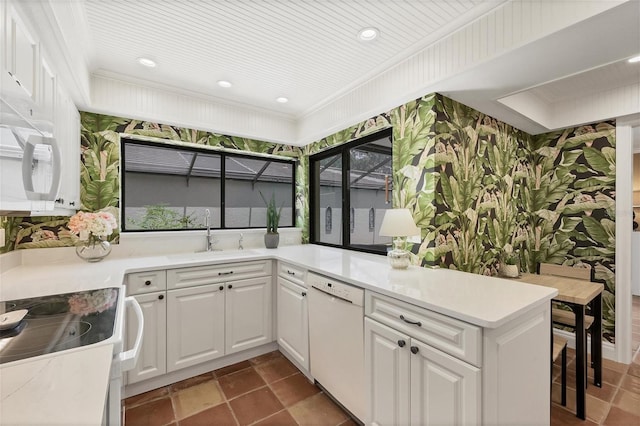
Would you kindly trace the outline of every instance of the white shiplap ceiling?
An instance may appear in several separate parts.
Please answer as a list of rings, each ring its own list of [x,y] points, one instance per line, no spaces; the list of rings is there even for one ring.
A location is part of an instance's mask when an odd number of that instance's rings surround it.
[[[142,80],[283,113],[299,117],[347,91],[499,5],[503,1],[461,0],[267,0],[262,1],[232,0],[156,0],[152,1],[84,0],[87,21],[88,59],[90,72],[135,81]],[[376,27],[380,32],[379,38],[367,44],[359,41],[356,35],[364,27]],[[143,55],[157,61],[157,67],[152,69],[141,67],[135,60]],[[224,89],[217,86],[217,80],[227,80],[233,83],[232,88]],[[274,102],[279,95],[289,98],[289,103],[281,104]]]

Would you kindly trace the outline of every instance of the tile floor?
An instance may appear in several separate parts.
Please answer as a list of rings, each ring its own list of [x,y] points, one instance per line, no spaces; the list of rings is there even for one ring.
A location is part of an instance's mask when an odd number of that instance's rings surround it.
[[[318,388],[312,384],[279,352],[274,352],[205,374],[162,388],[129,398],[124,401],[125,411],[125,426],[153,425],[191,426],[196,425],[271,425],[275,426],[296,425],[355,425],[353,421]],[[575,365],[575,352],[569,348],[568,359],[568,374],[567,407],[560,406],[560,365],[554,366],[554,379],[552,391],[551,426],[581,425],[640,426],[640,351],[636,352],[632,365],[627,365],[604,360],[602,387],[588,386],[587,395],[587,421],[582,421],[575,416]],[[592,382],[592,369],[588,374]]]
[[[578,425],[590,426],[597,425],[620,426],[640,426],[640,351],[636,352],[631,365],[617,363],[606,359],[603,360],[603,383],[601,389],[593,384],[593,370],[588,368],[589,385],[587,389],[586,412],[587,420],[583,421],[575,417],[575,351],[568,348],[567,391],[567,408],[560,405],[561,386],[559,362],[554,365],[554,380],[552,388],[551,426]]]
[[[203,425],[271,425],[275,426],[296,425],[355,425],[353,421],[317,387],[311,383],[280,352],[272,352],[262,356],[176,383],[172,385],[128,398],[124,401],[125,426],[162,425],[188,426]]]

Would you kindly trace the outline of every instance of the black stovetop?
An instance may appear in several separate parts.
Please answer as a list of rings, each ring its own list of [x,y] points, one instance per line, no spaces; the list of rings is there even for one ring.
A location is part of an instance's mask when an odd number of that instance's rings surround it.
[[[28,313],[16,327],[0,331],[0,364],[96,343],[107,339],[113,336],[119,288],[106,288],[97,290],[79,292],[0,302],[0,314],[21,309],[27,309]]]

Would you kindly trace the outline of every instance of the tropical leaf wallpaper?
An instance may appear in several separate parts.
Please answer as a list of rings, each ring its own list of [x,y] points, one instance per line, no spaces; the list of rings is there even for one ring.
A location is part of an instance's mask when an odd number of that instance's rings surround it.
[[[522,271],[535,271],[538,261],[594,268],[596,279],[604,283],[603,308],[604,336],[614,342],[615,313],[615,122],[598,123],[535,136],[530,135],[478,111],[438,94],[430,94],[323,139],[305,148],[303,157],[306,165],[306,157],[326,147],[346,142],[391,125],[393,130],[394,207],[409,208],[422,231],[422,244],[413,246],[414,263],[461,270],[478,274],[495,275],[507,244],[515,249]],[[306,204],[303,216],[309,215]]]
[[[495,275],[506,244],[516,249],[522,271],[534,271],[538,261],[595,268],[595,277],[605,284],[603,315],[605,337],[614,342],[615,289],[615,122],[604,122],[533,136],[439,94],[429,94],[301,148],[161,124],[82,112],[82,141],[81,201],[83,211],[110,209],[117,213],[119,206],[119,133],[126,133],[194,144],[287,156],[298,158],[296,190],[296,225],[303,228],[303,242],[308,242],[308,156],[328,147],[344,143],[389,127],[393,128],[393,206],[410,208],[422,232],[422,242],[412,246],[414,264],[456,269],[480,274]],[[68,217],[15,218],[0,218],[0,225],[7,230],[8,244],[2,251],[27,248],[70,246],[76,242],[66,226]],[[118,235],[112,235],[112,242],[118,242]]]

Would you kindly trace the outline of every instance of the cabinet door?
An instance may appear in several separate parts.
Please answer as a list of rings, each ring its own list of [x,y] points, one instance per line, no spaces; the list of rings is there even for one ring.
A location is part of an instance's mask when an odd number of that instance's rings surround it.
[[[367,404],[365,424],[380,425],[405,425],[409,423],[410,397],[411,364],[409,347],[411,339],[406,335],[365,317],[364,323],[365,351],[365,369],[367,400]]]
[[[306,294],[306,289],[289,281],[279,277],[277,283],[277,339],[280,346],[300,364],[305,370],[309,370],[309,341],[308,318],[308,304]]]
[[[224,355],[224,304],[225,292],[220,290],[220,284],[211,285],[168,291],[167,296],[168,300],[167,311],[168,324],[167,329],[167,371],[171,372],[217,358]]]
[[[127,372],[127,380],[129,384],[146,380],[166,373],[166,304],[165,291],[135,296],[142,310],[144,318],[144,325],[142,345],[138,361],[134,369]],[[133,347],[138,328],[136,316],[130,307],[126,315],[128,349]]]
[[[41,115],[39,118],[49,121],[55,121],[55,116],[56,100],[57,90],[56,77],[52,69],[46,60],[41,56],[40,67],[40,79],[39,98],[38,102],[41,108]]]
[[[272,295],[271,276],[230,282],[226,284],[226,342],[225,346],[226,354],[237,352],[264,344],[272,341]]]
[[[16,82],[11,87],[12,89],[18,87],[21,92],[33,101],[37,102],[36,89],[37,85],[38,49],[38,43],[24,23],[13,6],[9,4],[7,5],[6,28],[6,39],[7,71]]]
[[[412,338],[411,345],[411,424],[422,425],[475,425],[481,423],[481,373],[479,369]]]

